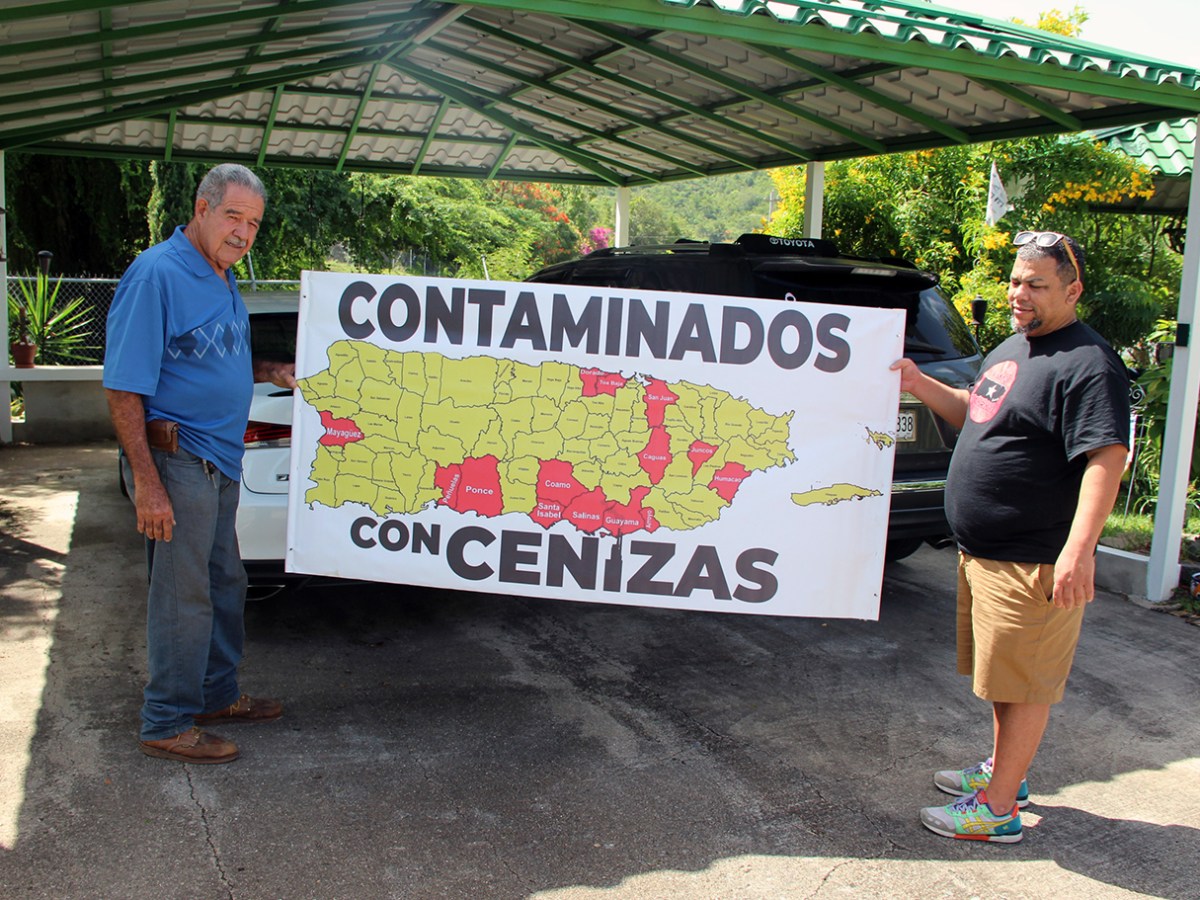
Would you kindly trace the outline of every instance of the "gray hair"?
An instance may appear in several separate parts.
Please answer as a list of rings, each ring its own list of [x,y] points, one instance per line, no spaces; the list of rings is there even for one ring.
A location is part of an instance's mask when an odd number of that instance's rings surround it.
[[[205,174],[197,190],[196,199],[205,199],[211,207],[219,206],[223,200],[229,185],[235,185],[248,189],[260,197],[265,205],[267,199],[265,187],[259,177],[242,164],[226,163],[215,166]]]
[[[1018,248],[1017,258],[1025,260],[1035,260],[1043,258],[1050,258],[1054,260],[1058,277],[1065,286],[1077,280],[1082,281],[1085,270],[1085,253],[1079,243],[1069,236],[1063,235],[1059,242],[1049,247],[1042,247],[1032,241]],[[1078,266],[1078,272],[1072,262],[1071,255],[1072,253]]]

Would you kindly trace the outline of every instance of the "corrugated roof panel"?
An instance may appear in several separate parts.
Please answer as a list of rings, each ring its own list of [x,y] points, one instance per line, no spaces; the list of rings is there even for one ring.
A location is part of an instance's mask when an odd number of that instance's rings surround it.
[[[325,160],[332,164],[336,162],[344,144],[345,136],[340,134],[304,132],[290,132],[285,129],[273,135],[269,146],[285,152],[287,156],[305,160]]]
[[[794,81],[795,74],[782,63],[760,53],[756,49],[737,42],[677,33],[663,33],[654,37],[653,45],[685,60],[702,66],[712,71],[716,76],[730,78],[738,82],[767,91]]]
[[[73,135],[68,135],[67,139],[73,143],[99,145],[119,145],[138,148],[150,149],[162,146],[166,139],[168,128],[165,122],[139,121],[129,120]]]
[[[635,50],[626,50],[605,60],[603,67],[629,79],[690,103],[702,106],[717,104],[728,98],[728,92],[711,81],[675,67]]]
[[[811,146],[840,146],[848,142],[847,138],[809,120],[789,116],[772,107],[769,108],[758,102],[749,102],[744,104],[729,107],[724,113],[735,117],[740,121],[768,135],[778,136],[800,148]]]
[[[439,135],[464,136],[473,136],[498,141],[506,141],[511,133],[505,128],[473,112],[452,106],[443,118],[438,130]]]
[[[529,12],[473,7],[469,13],[447,31],[471,29],[477,22],[535,44],[541,45],[580,60],[591,59],[608,47],[608,43],[585,29],[579,27],[574,23],[553,17]]]
[[[503,145],[492,145],[439,140],[434,142],[428,149],[422,164],[437,167],[452,167],[459,165],[471,168],[487,169],[493,164]]]
[[[355,131],[344,165],[375,169],[412,166],[437,115],[444,117],[425,155],[439,171],[463,161],[467,175],[485,175],[514,134],[518,142],[500,168],[538,178],[638,181],[1014,135],[1057,132],[1200,113],[1200,72],[948,9],[895,0],[806,0],[800,5],[760,0],[553,0],[508,10],[508,0],[427,3],[420,0],[155,0],[140,2],[75,0],[66,14],[46,15],[62,7],[33,2],[0,4],[0,149],[74,150],[82,141],[96,154],[166,155],[166,116],[176,114],[173,154],[226,152],[256,159],[267,131],[270,160],[338,165],[347,136]],[[574,153],[572,147],[601,155],[600,163]],[[456,150],[439,144],[459,134]],[[100,31],[102,7],[112,26]]]
[[[1095,137],[1113,149],[1121,151],[1134,158],[1150,169],[1152,173],[1173,178],[1190,176],[1193,170],[1197,124],[1195,119],[1185,119],[1119,129],[1111,129],[1097,133]]]
[[[523,173],[541,171],[552,171],[559,170],[580,173],[584,171],[581,166],[553,152],[540,147],[530,146],[517,147],[505,158],[503,167],[510,170]]]
[[[600,105],[611,110],[613,120],[630,117],[646,120],[652,120],[677,112],[678,108],[662,99],[645,93],[636,93],[625,85],[601,80],[589,74],[577,71],[554,81],[555,94],[546,93],[547,102],[553,102],[557,108],[573,105],[573,101],[560,95],[563,90],[589,100],[589,106]]]

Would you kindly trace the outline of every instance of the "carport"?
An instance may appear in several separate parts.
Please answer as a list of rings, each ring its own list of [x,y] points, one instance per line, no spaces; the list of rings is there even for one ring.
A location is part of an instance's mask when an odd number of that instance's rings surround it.
[[[6,5],[0,15],[0,206],[4,207],[3,154],[12,151],[184,161],[238,161],[249,165],[596,184],[617,188],[617,243],[627,234],[630,189],[638,185],[801,163],[809,165],[806,233],[819,234],[823,161],[1042,134],[1067,133],[1197,116],[1200,111],[1200,73],[1168,63],[1127,57],[1120,51],[919,2],[712,0],[483,0],[465,3],[412,0],[47,0]],[[1200,369],[1182,335],[1175,365],[1158,522],[1146,595],[1163,600],[1178,580],[1178,548]],[[1200,314],[1200,235],[1188,242],[1178,321],[1190,327]],[[98,369],[16,373],[4,360],[0,391],[20,378],[97,379]],[[4,216],[0,216],[0,288],[6,281]],[[8,415],[0,416],[0,441],[12,440]],[[1194,182],[1189,206],[1200,209]]]

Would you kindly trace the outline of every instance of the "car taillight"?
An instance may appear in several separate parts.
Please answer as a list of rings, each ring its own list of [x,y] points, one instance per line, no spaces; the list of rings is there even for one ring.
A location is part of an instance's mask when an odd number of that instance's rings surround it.
[[[290,447],[291,425],[256,421],[250,420],[247,425],[244,435],[244,443],[247,448],[258,447]]]

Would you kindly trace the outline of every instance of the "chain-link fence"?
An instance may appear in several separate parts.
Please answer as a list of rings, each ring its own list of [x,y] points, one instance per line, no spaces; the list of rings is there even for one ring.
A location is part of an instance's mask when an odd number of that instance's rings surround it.
[[[107,317],[118,281],[114,278],[65,277],[50,277],[49,288],[52,293],[58,285],[53,305],[47,311],[46,317],[52,324],[55,313],[65,311],[65,327],[57,334],[53,325],[47,329],[47,337],[40,343],[35,362],[40,366],[102,364],[104,355]],[[271,280],[241,283],[239,287],[244,296],[250,296],[257,290],[297,290],[300,282]],[[36,277],[10,275],[8,279],[8,294],[11,301],[23,302],[26,291],[36,290]],[[8,320],[10,341],[15,337],[16,323],[11,313]]]
[[[40,338],[35,362],[39,365],[82,365],[99,364],[103,359],[106,318],[117,283],[116,279],[53,277],[49,281],[49,291],[53,293],[54,303],[36,313],[31,312],[35,327],[46,332]],[[8,295],[10,301],[25,302],[26,292],[36,292],[37,281],[34,276],[8,276]],[[9,329],[10,341],[16,337],[17,323],[11,312],[10,302]],[[36,319],[45,320],[42,326]],[[57,313],[60,321],[54,321]]]

